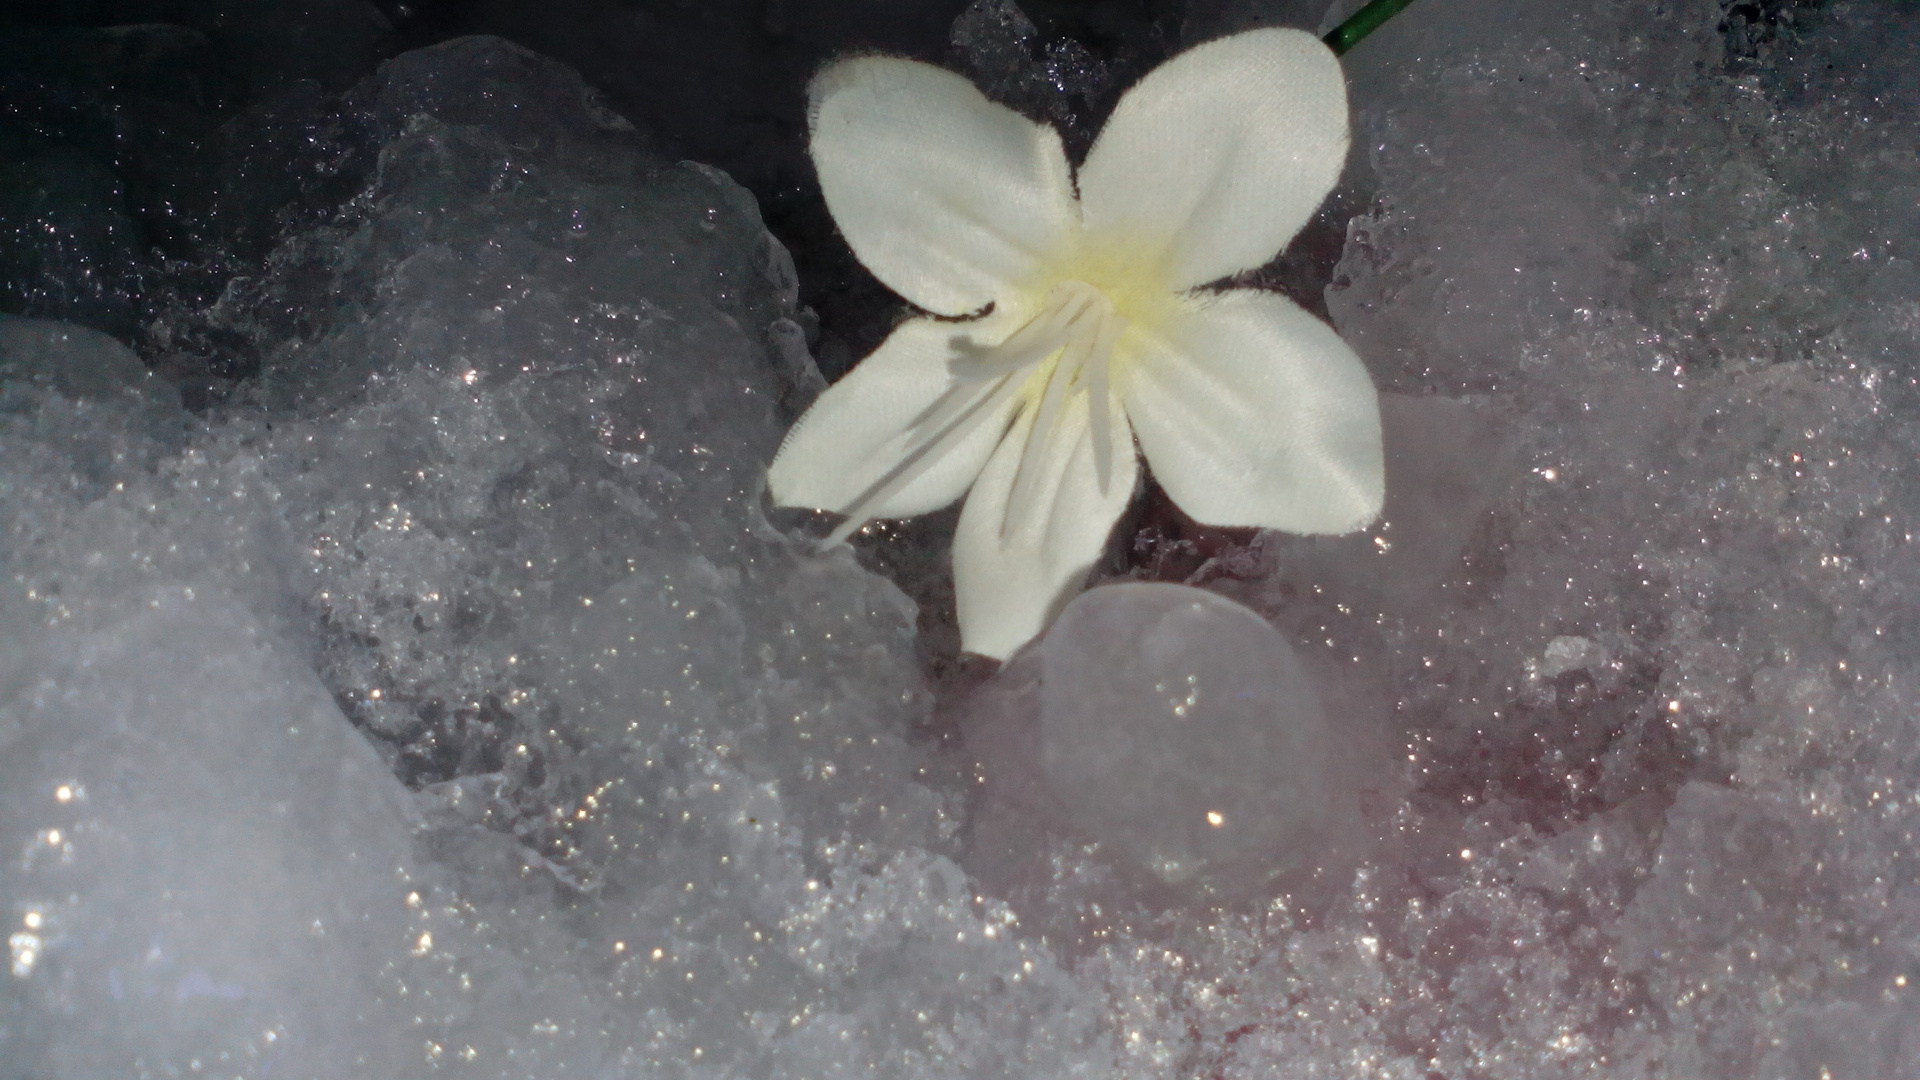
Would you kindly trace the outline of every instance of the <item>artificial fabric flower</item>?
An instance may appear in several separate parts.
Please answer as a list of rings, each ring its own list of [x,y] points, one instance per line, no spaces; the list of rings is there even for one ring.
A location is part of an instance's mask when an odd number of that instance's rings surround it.
[[[928,314],[909,319],[797,420],[769,470],[774,501],[846,515],[827,543],[838,542],[873,519],[915,516],[966,498],[952,545],[962,647],[1003,659],[1037,634],[1081,585],[1137,485],[1136,443],[1171,500],[1199,522],[1311,533],[1349,533],[1377,515],[1385,488],[1377,394],[1362,364],[1333,330],[1283,297],[1263,290],[1203,287],[1267,262],[1300,230],[1338,178],[1350,139],[1340,63],[1315,37],[1296,31],[1263,28],[1197,46],[1151,72],[1123,96],[1076,174],[1055,131],[990,101],[962,77],[930,65],[889,57],[852,58],[825,69],[810,86],[811,153],[830,212],[857,256],[879,280]]]

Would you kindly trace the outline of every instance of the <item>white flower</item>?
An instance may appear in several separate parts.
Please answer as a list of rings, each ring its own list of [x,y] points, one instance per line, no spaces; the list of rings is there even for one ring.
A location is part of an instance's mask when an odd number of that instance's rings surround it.
[[[847,60],[822,71],[810,89],[811,152],[830,211],[857,256],[882,282],[922,309],[798,419],[769,470],[774,501],[846,514],[830,544],[877,518],[915,516],[967,496],[952,549],[959,622],[965,648],[1002,659],[1033,637],[1082,583],[1137,484],[1136,441],[1171,500],[1200,522],[1323,534],[1354,531],[1378,514],[1384,486],[1377,394],[1362,364],[1333,330],[1279,295],[1251,289],[1195,290],[1268,261],[1305,223],[1339,176],[1349,142],[1344,83],[1338,61],[1315,37],[1265,28],[1194,47],[1149,74],[1123,96],[1076,177],[1055,131],[989,101],[964,78],[929,65],[883,56]]]

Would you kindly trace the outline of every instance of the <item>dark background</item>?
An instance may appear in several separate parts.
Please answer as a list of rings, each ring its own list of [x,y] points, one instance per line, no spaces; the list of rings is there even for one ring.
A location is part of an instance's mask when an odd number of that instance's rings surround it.
[[[79,0],[0,5],[0,312],[78,321],[119,336],[180,385],[194,408],[218,403],[258,367],[245,345],[196,324],[195,317],[287,235],[329,213],[358,190],[371,166],[371,142],[359,137],[339,97],[391,55],[467,34],[497,34],[574,66],[664,159],[693,159],[722,168],[756,195],[770,228],[794,254],[819,364],[831,379],[880,341],[900,305],[861,268],[835,233],[805,158],[804,87],[811,73],[833,56],[874,49],[963,69],[994,97],[1064,129],[1071,154],[1082,153],[1118,92],[1176,48],[1254,24],[1316,26],[1326,0],[1028,0],[1016,11],[995,0],[803,0]],[[1265,281],[1314,308],[1366,184],[1353,176],[1290,254],[1263,272]],[[1750,55],[1817,0],[1722,0],[1730,58]]]

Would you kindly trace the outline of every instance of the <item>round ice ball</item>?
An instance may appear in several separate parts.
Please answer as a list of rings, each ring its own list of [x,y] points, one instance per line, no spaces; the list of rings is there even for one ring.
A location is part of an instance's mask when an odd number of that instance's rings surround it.
[[[1046,784],[1077,830],[1170,883],[1227,876],[1264,878],[1312,863],[1328,845],[1328,827],[1350,800],[1350,785],[1341,783],[1321,705],[1295,651],[1266,620],[1244,606],[1207,591],[1166,583],[1127,583],[1089,590],[1067,606],[1041,645],[1041,764]]]

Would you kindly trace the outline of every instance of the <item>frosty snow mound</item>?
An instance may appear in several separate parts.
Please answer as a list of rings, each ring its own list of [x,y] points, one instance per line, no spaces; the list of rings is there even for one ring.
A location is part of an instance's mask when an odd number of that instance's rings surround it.
[[[59,383],[66,347],[44,337],[31,373],[0,373],[0,896],[11,962],[0,996],[0,1071],[21,1075],[429,1076],[1128,1077],[1914,1077],[1919,925],[1913,833],[1919,406],[1912,382],[1918,126],[1896,89],[1920,67],[1914,24],[1895,5],[1836,4],[1772,47],[1729,59],[1713,12],[1420,2],[1348,58],[1376,191],[1352,229],[1328,306],[1386,393],[1473,399],[1432,413],[1387,410],[1390,501],[1378,526],[1345,540],[1268,536],[1208,569],[1208,586],[1261,614],[1301,659],[1332,729],[1354,700],[1391,719],[1406,793],[1370,813],[1383,841],[1324,904],[1279,895],[1224,909],[1144,905],[1116,884],[1118,859],[1068,827],[1042,839],[1017,909],[964,872],[975,782],[913,732],[927,717],[906,602],[888,582],[765,526],[757,471],[779,440],[783,360],[766,328],[791,314],[791,279],[737,187],[658,160],[592,109],[568,72],[497,41],[464,41],[403,57],[352,101],[402,103],[366,130],[382,166],[343,214],[295,234],[206,317],[259,345],[268,400],[190,422],[163,398]],[[1392,503],[1400,424],[1421,429],[1437,501]],[[99,373],[136,370],[91,335],[64,333]]]

